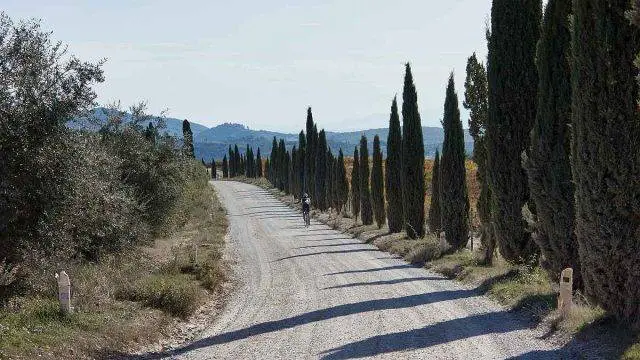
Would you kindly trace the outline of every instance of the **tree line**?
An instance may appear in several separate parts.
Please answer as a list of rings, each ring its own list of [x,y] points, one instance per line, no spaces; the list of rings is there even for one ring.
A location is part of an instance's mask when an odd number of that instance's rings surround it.
[[[481,241],[485,249],[485,262],[491,264],[496,247],[502,257],[513,263],[540,263],[555,280],[566,266],[574,268],[574,286],[603,308],[635,327],[640,327],[640,275],[636,265],[640,259],[640,163],[640,120],[638,116],[638,69],[634,63],[640,49],[638,2],[594,0],[549,0],[543,14],[541,0],[514,1],[493,0],[491,14],[491,28],[487,29],[488,55],[486,68],[474,55],[468,59],[464,106],[470,111],[470,132],[475,142],[473,160],[477,163],[481,192],[477,206],[481,224]],[[447,186],[444,168],[440,173],[440,189]],[[448,217],[443,207],[442,219]]]
[[[469,131],[474,140],[473,160],[477,165],[476,177],[481,185],[477,208],[480,221],[479,232],[484,264],[491,265],[497,252],[506,260],[516,264],[540,264],[555,280],[566,266],[574,268],[574,287],[617,317],[640,328],[640,273],[636,270],[640,259],[640,128],[638,101],[638,70],[635,61],[640,49],[640,0],[630,6],[627,0],[549,0],[543,12],[541,0],[492,0],[491,25],[486,31],[488,47],[487,66],[474,54],[468,58],[462,105],[469,111]],[[436,154],[431,185],[432,196],[429,214],[425,216],[424,152],[417,96],[410,65],[406,63],[402,99],[402,127],[396,98],[391,103],[386,159],[382,159],[379,136],[373,138],[373,159],[371,163],[365,136],[353,151],[353,166],[349,185],[341,149],[337,158],[328,150],[324,129],[319,132],[309,107],[306,124],[291,152],[286,150],[284,140],[273,142],[271,157],[266,161],[265,176],[281,190],[298,196],[305,191],[312,196],[313,206],[321,210],[332,208],[342,211],[349,202],[351,215],[365,224],[388,225],[390,233],[404,231],[412,238],[443,232],[452,252],[465,247],[470,237],[463,130],[453,73],[446,84],[442,123],[445,135],[442,151]]]

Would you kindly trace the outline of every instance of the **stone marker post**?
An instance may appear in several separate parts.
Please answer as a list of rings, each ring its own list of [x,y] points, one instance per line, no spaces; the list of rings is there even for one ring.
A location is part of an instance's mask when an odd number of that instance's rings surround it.
[[[440,250],[444,252],[447,246],[446,235],[447,234],[443,231],[439,233],[439,240]]]
[[[560,279],[560,289],[558,301],[558,308],[560,311],[562,316],[566,317],[570,311],[572,307],[572,296],[573,274],[573,268],[567,268],[562,271]]]
[[[65,314],[71,313],[71,303],[70,299],[71,297],[70,292],[71,286],[69,277],[65,271],[62,271],[58,274],[56,274],[56,278],[58,283],[59,298],[60,304],[60,310]]]

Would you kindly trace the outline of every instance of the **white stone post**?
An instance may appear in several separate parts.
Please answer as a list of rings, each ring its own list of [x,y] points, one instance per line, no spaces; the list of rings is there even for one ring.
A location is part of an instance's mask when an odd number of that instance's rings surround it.
[[[71,313],[71,296],[70,292],[71,286],[69,277],[65,271],[62,271],[58,274],[56,274],[56,278],[58,283],[59,298],[60,306],[60,310],[65,314]]]
[[[439,233],[439,240],[440,250],[443,251],[447,248],[446,235],[444,231],[443,231]]]
[[[573,268],[567,268],[562,271],[560,279],[560,289],[558,301],[558,308],[560,311],[562,316],[565,317],[568,315],[573,305],[572,300],[573,273]]]

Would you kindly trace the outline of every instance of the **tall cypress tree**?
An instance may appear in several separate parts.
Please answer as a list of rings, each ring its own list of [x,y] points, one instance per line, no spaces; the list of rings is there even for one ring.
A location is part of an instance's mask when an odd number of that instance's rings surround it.
[[[421,121],[417,103],[417,94],[413,80],[410,66],[407,62],[404,82],[402,115],[403,113],[402,156],[402,169],[403,173],[402,184],[403,191],[404,213],[408,235],[412,238],[418,238],[424,236],[424,224],[425,220],[424,211],[424,148]]]
[[[429,230],[433,233],[439,233],[442,229],[441,195],[440,178],[441,171],[440,170],[440,155],[438,150],[436,150],[435,158],[432,173],[431,193],[432,193],[428,218],[429,226]]]
[[[515,262],[527,261],[538,254],[538,249],[527,230],[526,224],[522,216],[522,207],[529,202],[528,180],[522,165],[522,154],[529,146],[529,134],[536,115],[538,77],[534,61],[541,17],[541,0],[493,0],[491,15],[491,33],[489,41],[488,72],[489,98],[489,115],[487,123],[487,143],[489,176],[494,204],[492,214],[494,233],[502,255],[505,259]]]
[[[234,165],[235,175],[233,176],[240,176],[243,172],[241,160],[242,160],[239,151],[237,144],[235,144],[234,147]]]
[[[314,178],[315,156],[315,148],[314,125],[311,107],[307,108],[306,131],[306,141],[304,171],[304,185],[305,189],[304,191],[313,196],[314,190],[314,184],[313,182]]]
[[[234,154],[231,145],[229,145],[228,154],[228,177],[232,178],[235,177],[234,160]]]
[[[372,203],[374,215],[378,228],[382,227],[386,221],[385,212],[384,185],[382,164],[383,158],[380,146],[380,140],[378,135],[375,135],[373,145],[373,158],[371,178],[371,189]]]
[[[535,205],[537,219],[533,239],[540,248],[544,259],[543,265],[549,272],[553,279],[558,279],[563,268],[570,267],[574,268],[574,288],[581,288],[581,281],[577,240],[574,233],[574,193],[570,160],[571,87],[570,64],[571,33],[569,27],[569,17],[571,13],[571,2],[563,0],[550,0],[546,7],[540,41],[538,45],[537,62],[539,79],[538,100],[538,110],[531,134],[531,145],[526,165],[532,199]]]
[[[640,48],[640,30],[629,23],[623,14],[630,4],[627,0],[582,0],[573,2],[572,41],[572,100],[571,159],[575,191],[576,233],[584,285],[587,294],[607,310],[640,329],[640,175],[640,120],[638,112],[638,84],[634,77],[639,74],[634,62]]]
[[[317,170],[315,165],[317,164],[315,160],[318,155],[318,151],[319,135],[315,122],[312,129],[312,134],[311,139],[312,137],[313,159],[310,164],[311,170],[311,185],[310,192],[314,194],[312,197],[312,205],[317,206],[318,194],[315,194],[316,189],[315,185],[315,181],[316,177],[315,174]]]
[[[341,212],[343,207],[347,203],[348,199],[349,185],[347,181],[346,174],[346,170],[344,162],[344,156],[341,148],[340,148],[337,161],[337,211]]]
[[[213,158],[212,157],[211,164],[211,177],[212,179],[216,179],[217,178],[216,167],[215,159]]]
[[[299,156],[298,152],[297,145],[294,145],[291,152],[291,157],[290,172],[289,177],[290,175],[290,182],[291,192],[295,197],[297,193],[298,195],[298,191],[297,176],[294,174],[297,174],[297,163],[298,165],[297,157]]]
[[[462,105],[470,111],[469,126],[469,132],[474,140],[473,159],[477,166],[476,178],[480,186],[480,192],[477,204],[477,210],[480,221],[480,240],[483,246],[484,256],[483,262],[488,265],[492,264],[495,247],[495,241],[491,229],[491,213],[490,209],[491,193],[487,176],[487,155],[485,135],[488,115],[488,90],[486,69],[482,63],[478,61],[475,53],[467,59],[465,86],[465,99]]]
[[[195,156],[194,151],[193,138],[193,134],[190,125],[189,121],[185,119],[183,122],[182,126],[183,134],[183,150],[186,155],[191,157],[194,158]]]
[[[227,157],[226,154],[223,158],[222,167],[223,174],[223,178],[228,178],[229,176],[229,170]]]
[[[306,149],[306,142],[305,135],[302,130],[299,134],[298,146],[299,144],[298,150],[297,167],[298,175],[297,182],[299,185],[296,196],[301,198],[302,194],[309,191],[307,190],[305,183]]]
[[[357,222],[360,211],[360,174],[359,176],[360,168],[359,162],[360,164],[359,154],[357,145],[354,150],[354,154],[352,171],[351,176],[351,196],[352,214]]]
[[[369,181],[370,177],[369,154],[367,144],[367,138],[363,135],[360,141],[360,169],[359,173],[360,187],[361,218],[363,225],[369,225],[373,223],[373,218],[370,187]]]
[[[248,144],[247,143],[245,152],[246,156],[246,160],[247,164],[245,165],[244,174],[247,178],[251,178],[252,177],[251,170],[251,149],[250,149]]]
[[[257,150],[256,165],[256,173],[257,177],[262,178],[263,176],[263,167],[260,149],[259,146]]]
[[[284,190],[286,194],[290,194],[291,192],[291,156],[290,152],[285,150],[285,164],[284,168],[285,172],[283,177],[284,185]]]
[[[277,173],[278,165],[277,167],[278,149],[278,145],[275,135],[272,141],[272,148],[270,156],[270,164],[269,179],[273,186],[277,188],[278,187],[277,180]]]
[[[270,179],[270,173],[271,175],[270,166],[270,160],[268,157],[265,161],[264,170],[264,175],[266,179]]]
[[[328,208],[335,208],[334,201],[334,189],[333,191],[334,183],[334,169],[335,167],[333,154],[332,154],[330,149],[328,149],[326,155],[326,163],[327,161],[326,168],[326,200]]]
[[[455,90],[453,72],[450,76],[446,92],[443,121],[444,133],[443,151],[440,166],[441,209],[442,213],[442,227],[445,232],[447,242],[451,245],[453,250],[461,249],[467,244],[469,232],[468,228],[469,216],[469,205],[466,181],[464,135],[460,114],[457,94]]]
[[[396,97],[394,97],[391,108],[388,137],[387,142],[387,156],[385,166],[385,185],[387,200],[387,214],[389,230],[392,233],[400,232],[403,227],[404,217],[402,191],[402,137]]]
[[[321,211],[325,211],[327,208],[326,189],[327,151],[326,135],[324,130],[320,130],[318,141],[315,151],[315,178],[314,182],[315,188],[315,204]]]
[[[284,139],[280,139],[278,149],[278,153],[279,157],[278,162],[278,178],[279,188],[281,191],[285,191],[287,184],[288,176],[287,178],[288,168],[287,157],[288,155],[284,141]]]

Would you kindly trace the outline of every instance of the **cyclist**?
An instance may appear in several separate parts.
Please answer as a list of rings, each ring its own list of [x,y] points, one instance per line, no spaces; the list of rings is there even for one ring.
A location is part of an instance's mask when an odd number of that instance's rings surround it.
[[[302,204],[303,219],[304,219],[306,227],[310,225],[310,219],[309,215],[310,211],[310,207],[311,201],[309,195],[306,193],[304,193],[301,200]]]

